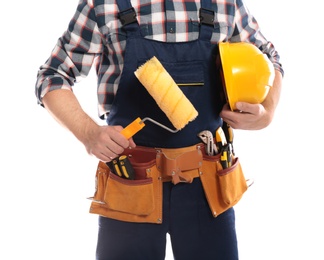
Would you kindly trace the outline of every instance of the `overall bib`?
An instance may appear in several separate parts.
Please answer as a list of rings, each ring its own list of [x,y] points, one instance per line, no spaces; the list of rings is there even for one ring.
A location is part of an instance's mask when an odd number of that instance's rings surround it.
[[[137,145],[152,147],[163,147],[172,148],[189,146],[201,142],[197,135],[201,130],[209,130],[213,133],[222,124],[219,113],[224,103],[221,100],[221,80],[217,72],[216,63],[216,56],[218,52],[218,47],[210,42],[213,30],[213,26],[202,24],[200,28],[199,38],[195,41],[171,43],[169,42],[161,42],[145,39],[142,35],[142,31],[137,22],[122,26],[127,34],[126,47],[124,61],[124,66],[119,86],[109,115],[107,121],[109,125],[119,125],[126,126],[138,117],[142,118],[149,117],[172,129],[175,129],[164,113],[158,106],[155,101],[137,79],[134,72],[138,67],[154,56],[156,56],[196,109],[199,113],[198,117],[187,125],[180,131],[176,133],[172,133],[152,123],[148,122],[144,128],[136,134],[133,138]],[[131,8],[128,1],[120,1],[120,11]],[[211,5],[210,1],[202,1],[206,9]]]
[[[198,39],[193,41],[172,43],[168,42],[160,42],[144,38],[142,30],[137,22],[133,22],[132,8],[130,0],[121,0],[117,3],[126,22],[123,27],[127,36],[123,70],[120,82],[111,111],[107,119],[108,125],[121,125],[125,127],[137,117],[143,118],[149,117],[170,128],[174,128],[171,123],[146,90],[135,77],[134,72],[138,67],[154,56],[160,61],[199,113],[198,117],[178,133],[171,133],[158,126],[148,122],[145,127],[132,137],[138,146],[170,148],[176,148],[190,146],[201,142],[197,135],[201,130],[209,130],[214,133],[222,123],[219,113],[223,105],[221,97],[221,84],[216,65],[217,46],[210,43],[214,27],[209,24],[201,23]],[[163,183],[163,224],[125,222],[99,216],[99,229],[96,260],[165,260],[166,234],[170,234],[174,257],[178,260],[205,260],[209,259],[222,260],[238,260],[234,210],[231,208],[216,218],[212,216],[199,178],[195,178],[191,184],[181,183],[175,185],[171,182]],[[201,0],[202,8],[211,9],[211,0]],[[208,14],[209,10],[201,10]]]

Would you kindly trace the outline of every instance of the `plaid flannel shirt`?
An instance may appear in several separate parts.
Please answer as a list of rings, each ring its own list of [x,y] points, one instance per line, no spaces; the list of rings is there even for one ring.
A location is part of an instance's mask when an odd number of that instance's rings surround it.
[[[117,17],[119,10],[114,0],[80,0],[75,13],[67,29],[59,39],[48,60],[40,68],[38,72],[35,93],[37,97],[38,103],[42,105],[42,98],[47,92],[57,89],[67,89],[71,90],[74,84],[87,76],[92,66],[95,65],[98,78],[97,86],[98,104],[98,114],[102,119],[109,112],[117,90],[124,63],[123,57],[126,41],[125,34],[121,28],[121,24]],[[169,1],[155,0],[151,1],[145,0],[132,0],[131,2],[137,14],[137,18],[143,34],[146,38],[166,42],[180,42],[198,39],[199,29],[199,16],[200,0],[177,0]],[[212,42],[216,43],[224,41],[235,42],[250,42],[256,45],[266,54],[273,63],[275,68],[283,73],[282,67],[279,61],[280,58],[272,43],[267,40],[260,31],[258,24],[255,19],[249,12],[242,0],[212,0],[212,6],[215,11],[214,28]]]

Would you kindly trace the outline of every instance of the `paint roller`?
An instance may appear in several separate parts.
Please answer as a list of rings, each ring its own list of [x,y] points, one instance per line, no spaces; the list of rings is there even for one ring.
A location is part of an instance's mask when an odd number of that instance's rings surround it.
[[[194,107],[174,81],[170,74],[165,69],[158,59],[154,56],[138,68],[134,73],[138,79],[154,99],[159,107],[166,115],[176,129],[174,130],[167,127],[149,117],[145,117],[144,119],[138,118],[136,119],[122,130],[121,133],[128,139],[135,134],[145,126],[144,121],[148,120],[157,125],[173,133],[177,132],[186,126],[190,122],[194,120],[198,115],[198,113]]]

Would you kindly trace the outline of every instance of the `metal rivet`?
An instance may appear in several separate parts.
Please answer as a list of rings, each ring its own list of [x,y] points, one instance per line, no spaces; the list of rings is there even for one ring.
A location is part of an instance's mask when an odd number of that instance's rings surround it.
[[[160,218],[159,217],[157,221],[159,222],[157,223],[162,223],[162,219]]]
[[[146,172],[149,173],[151,172],[151,169],[147,169]]]
[[[172,170],[171,175],[175,175],[175,171],[173,171]]]
[[[202,175],[204,173],[201,171],[199,171],[199,174]]]

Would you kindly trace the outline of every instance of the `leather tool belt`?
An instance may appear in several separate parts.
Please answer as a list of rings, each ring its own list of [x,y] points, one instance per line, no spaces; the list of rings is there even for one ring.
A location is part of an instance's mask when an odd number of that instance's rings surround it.
[[[198,144],[193,146],[173,149],[157,148],[137,147],[133,149],[126,149],[123,154],[128,157],[135,172],[135,179],[131,180],[122,178],[113,173],[107,165],[103,162],[99,162],[96,174],[96,187],[94,196],[90,198],[92,201],[90,209],[90,213],[98,214],[107,217],[119,220],[131,222],[162,223],[162,216],[163,182],[172,181],[175,185],[181,182],[190,184],[194,178],[200,178],[212,215],[216,217],[237,203],[248,188],[238,157],[233,158],[233,163],[231,167],[223,169],[220,162],[220,155],[210,156],[206,155],[203,144]]]

